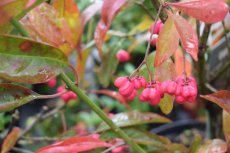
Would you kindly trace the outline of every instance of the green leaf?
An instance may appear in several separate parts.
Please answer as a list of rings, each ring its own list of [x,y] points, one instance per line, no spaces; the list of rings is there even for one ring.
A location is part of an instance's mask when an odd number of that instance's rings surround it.
[[[145,124],[150,123],[167,123],[171,122],[171,120],[167,118],[154,113],[146,112],[142,112],[137,111],[133,112],[128,112],[120,113],[115,115],[111,118],[112,120],[117,126],[122,127],[133,126]],[[98,127],[97,132],[100,132],[111,129],[108,127],[104,122]]]
[[[53,78],[61,73],[68,63],[67,59],[63,53],[58,49],[51,46],[33,41],[32,40],[18,37],[4,35],[0,35],[0,78],[15,82],[31,84],[42,83],[46,82]]]
[[[201,97],[214,103],[215,103],[223,109],[229,112],[230,112],[230,91],[224,90],[220,90],[222,91],[219,91],[215,93],[207,95],[201,95]]]
[[[229,129],[230,121],[230,113],[226,112],[228,111],[223,110],[223,130],[226,142],[227,142],[228,149],[230,149],[230,127]]]
[[[169,139],[165,137],[159,136],[155,134],[151,133],[147,131],[142,130],[138,128],[130,127],[122,128],[122,130],[135,142],[139,144],[145,145],[150,146],[148,145],[154,146],[158,148],[164,147],[163,146],[164,144],[168,144],[171,143]],[[103,132],[100,137],[100,139],[106,140],[110,140],[116,138],[117,138],[117,134],[112,130],[108,130],[108,131]]]
[[[39,98],[40,95],[27,88],[17,85],[5,83],[1,83],[0,86],[0,112],[2,112],[9,111],[27,103],[35,99]]]

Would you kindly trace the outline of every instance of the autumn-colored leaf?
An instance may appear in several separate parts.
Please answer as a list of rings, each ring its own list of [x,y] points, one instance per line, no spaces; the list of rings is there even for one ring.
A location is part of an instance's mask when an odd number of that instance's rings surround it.
[[[174,64],[171,59],[169,59],[164,62],[164,63],[157,67],[155,69],[154,75],[154,79],[161,82],[168,80],[172,80],[176,77],[176,73]],[[164,114],[168,114],[172,111],[173,107],[173,104],[175,97],[167,94],[161,100],[159,104],[160,108]]]
[[[70,42],[75,48],[78,42],[81,37],[82,33],[81,22],[80,12],[77,5],[74,0],[55,0],[53,4],[54,8],[57,10],[60,18],[64,18],[68,25],[72,34],[70,36]],[[65,36],[68,37],[68,35]]]
[[[204,22],[209,24],[224,20],[225,16],[226,16],[228,11],[228,7],[224,0],[194,0],[190,1],[177,3],[167,3],[168,5],[176,7],[177,9],[186,14]]]
[[[63,72],[63,69],[68,65],[68,61],[65,55],[58,49],[49,45],[36,42],[29,39],[22,38],[13,36],[0,35],[0,78],[11,81],[15,82],[31,84],[42,83],[46,82]]]
[[[4,140],[1,148],[1,153],[8,153],[14,146],[16,142],[20,135],[20,129],[18,127],[14,127],[12,130],[7,136]]]
[[[34,153],[76,153],[86,151],[88,151],[96,148],[111,147],[111,145],[101,140],[95,138],[89,137],[71,137],[71,138],[61,141],[60,141],[56,143],[45,147],[40,149]]]
[[[174,55],[175,67],[176,71],[178,76],[183,74],[184,70],[188,76],[191,76],[192,74],[192,65],[189,59],[185,56],[185,71],[184,68],[184,56],[182,50],[178,48]]]
[[[230,149],[230,127],[229,129],[230,121],[230,113],[224,110],[223,111],[223,130],[225,138],[225,139],[227,143],[228,148]]]
[[[94,90],[93,93],[99,94],[103,94],[111,97],[115,99],[121,103],[122,104],[126,106],[126,107],[130,107],[127,100],[121,95],[117,92],[106,89],[101,89],[103,90]]]
[[[102,8],[102,3],[100,2],[95,2],[89,6],[83,11],[81,15],[82,21],[82,22],[83,28],[89,20]]]
[[[182,17],[179,15],[172,14],[171,12],[168,12],[168,14],[173,20],[176,27],[177,31],[179,34],[182,45],[186,52],[190,54],[195,61],[199,60],[198,59],[198,40],[197,35],[191,24],[186,20]]]
[[[201,145],[196,153],[217,153],[215,152],[222,153],[226,153],[227,151],[227,147],[226,142],[222,141],[224,140],[218,139],[212,139],[214,140],[209,140],[204,143],[206,144]]]
[[[133,126],[145,124],[150,123],[168,123],[172,121],[167,118],[157,114],[148,112],[142,112],[144,113],[137,111],[133,111],[135,112],[128,112],[120,113],[115,115],[111,118],[112,120],[117,126],[122,127]],[[107,127],[109,126],[103,122],[98,128],[98,129],[96,130],[100,132],[111,129],[109,128],[111,127]]]
[[[101,14],[101,18],[96,27],[95,34],[94,32],[94,37],[97,49],[98,49],[100,57],[102,58],[103,53],[102,52],[102,46],[104,42],[104,41],[107,31],[110,27],[112,22],[116,15],[124,4],[126,3],[126,0],[105,0],[103,3]]]
[[[12,17],[16,17],[24,8],[25,10],[26,5],[28,0],[1,0],[0,3],[0,16],[1,14],[0,21],[0,33],[4,33],[5,34],[10,32],[13,28],[13,27],[10,22],[10,21]],[[16,8],[18,9],[15,9]]]
[[[229,112],[230,112],[230,91],[224,90],[220,90],[222,91],[219,91],[215,93],[207,95],[201,95],[201,97],[205,99],[215,103],[221,107],[223,109]]]
[[[19,13],[25,8],[28,1],[29,0],[4,0],[0,2],[0,12],[1,16],[0,21],[0,25],[3,25],[9,22],[11,18],[15,16]],[[18,9],[15,9],[16,8]]]
[[[156,49],[156,58],[155,56],[154,66],[156,67],[160,65],[170,57],[172,56],[177,49],[179,45],[179,36],[177,32],[176,27],[175,27],[173,19],[169,16],[169,17],[166,21],[164,25],[162,30],[160,32],[159,36],[157,40]]]
[[[27,14],[27,18],[22,19],[22,23],[30,33],[33,39],[37,40],[37,38],[38,38],[44,42],[48,43],[54,46],[60,48],[67,56],[76,46],[76,35],[79,35],[75,33],[74,34],[69,24],[70,20],[67,22],[64,17],[60,17],[60,15],[57,10],[53,7],[45,3],[42,4],[38,6]],[[73,25],[71,24],[72,27],[77,23],[73,22]]]

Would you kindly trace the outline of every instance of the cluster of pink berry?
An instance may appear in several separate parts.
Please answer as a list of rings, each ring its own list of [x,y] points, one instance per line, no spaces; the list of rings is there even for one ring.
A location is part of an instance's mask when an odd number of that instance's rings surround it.
[[[163,21],[160,21],[160,20],[156,22],[155,30],[154,27],[155,23],[153,23],[150,27],[149,32],[155,34],[155,35],[159,35],[159,34],[162,29],[164,25],[165,24],[161,22]],[[150,43],[152,46],[156,46],[157,38],[158,37],[153,37],[150,41]]]
[[[137,94],[137,90],[141,88],[144,88],[140,94],[139,99],[139,100],[143,102],[147,102],[152,105],[156,105],[159,104],[160,100],[164,95],[165,93],[176,96],[176,101],[181,104],[187,101],[191,102],[195,101],[197,94],[197,89],[196,80],[192,77],[179,76],[174,80],[168,80],[162,83],[157,81],[153,81],[149,83],[147,83],[146,79],[142,76],[138,75],[131,79],[127,76],[123,77],[119,77],[115,80],[114,85],[119,88],[119,94],[123,96],[126,100],[130,101],[134,100]]]
[[[169,94],[171,95],[175,95],[176,97],[176,101],[179,103],[183,103],[187,101],[190,102],[196,101],[195,100],[197,96],[198,91],[197,90],[197,85],[196,80],[192,77],[178,76],[175,81],[169,80],[164,82],[161,87],[164,92]]]
[[[77,99],[77,95],[73,92],[71,91],[69,91],[65,93],[60,96],[61,99],[66,103],[67,103],[71,100]],[[58,93],[63,92],[65,91],[65,87],[63,86],[61,86],[57,88],[57,91]]]

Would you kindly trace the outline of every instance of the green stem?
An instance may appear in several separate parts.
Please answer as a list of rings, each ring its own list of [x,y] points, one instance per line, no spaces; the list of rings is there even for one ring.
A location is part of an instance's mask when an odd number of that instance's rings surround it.
[[[134,150],[138,153],[146,153],[141,147],[134,142],[133,141],[130,137],[117,126],[114,124],[112,120],[108,118],[106,114],[93,102],[92,102],[86,94],[72,82],[66,74],[62,73],[60,76],[62,80],[66,83],[67,87],[77,94],[79,98],[85,102],[92,110],[96,112],[98,116],[106,122],[111,128],[113,130],[117,133],[117,135],[124,139],[125,142],[130,145],[133,149]]]
[[[18,31],[18,33],[19,31],[21,35],[25,37],[30,37],[29,33],[27,32],[21,24],[22,23],[18,22],[15,18],[12,18],[10,22],[11,22],[11,23]]]

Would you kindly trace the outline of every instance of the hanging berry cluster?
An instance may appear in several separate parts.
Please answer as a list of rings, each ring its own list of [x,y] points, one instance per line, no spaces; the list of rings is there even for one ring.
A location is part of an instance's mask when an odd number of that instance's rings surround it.
[[[187,101],[190,102],[194,102],[197,96],[197,86],[196,81],[192,76],[188,77],[184,76],[179,76],[174,80],[168,80],[164,82],[153,81],[148,83],[144,77],[139,75],[132,78],[132,79],[126,76],[122,77],[119,77],[115,80],[114,85],[119,88],[119,94],[123,96],[126,100],[130,101],[134,100],[137,94],[137,90],[143,88],[143,89],[139,96],[139,100],[143,102],[147,102],[152,105],[157,105],[164,96],[165,92],[166,93],[170,95],[174,95],[176,97],[176,101],[180,104],[182,104]]]

